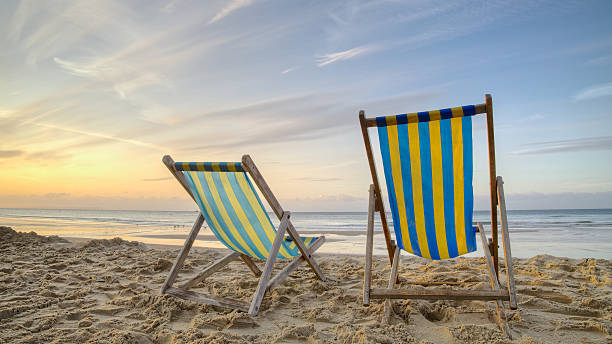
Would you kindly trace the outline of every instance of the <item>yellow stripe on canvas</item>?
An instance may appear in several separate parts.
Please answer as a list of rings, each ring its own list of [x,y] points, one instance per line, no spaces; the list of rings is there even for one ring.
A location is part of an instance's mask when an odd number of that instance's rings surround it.
[[[463,117],[464,113],[463,112],[463,108],[461,107],[455,107],[451,109],[452,115],[453,118],[462,117]]]
[[[207,201],[200,181],[198,177],[198,172],[186,172],[189,173],[199,194],[199,198],[201,199],[203,204],[213,223],[212,224],[217,230],[217,231],[224,241],[233,249],[239,252],[243,251],[240,249],[231,241],[223,230],[216,216],[210,207]]]
[[[451,119],[453,159],[454,194],[455,228],[458,252],[459,255],[467,253],[466,237],[465,232],[464,197],[464,177],[463,154],[462,120],[460,117]]]
[[[219,194],[218,190],[217,190],[211,173],[203,173],[211,190],[212,195],[216,205],[225,223],[230,231],[227,235],[232,235],[238,242],[247,252],[242,252],[249,255],[252,257],[257,257],[257,256],[246,243],[233,224],[224,206]]]
[[[441,119],[441,117],[440,110],[432,110],[434,111],[429,111],[429,115],[430,121],[437,121]]]
[[[226,173],[220,173],[219,176],[229,201],[239,220],[244,230],[250,238],[252,243],[256,246],[260,253],[265,257],[267,257],[269,253],[256,234],[233,191],[232,187]]]
[[[271,243],[273,242],[275,237],[276,233],[269,220],[256,197],[252,188],[248,183],[246,179],[247,178],[245,173],[236,174],[238,183],[248,201],[250,205],[254,211],[268,238]],[[281,256],[286,258],[290,258],[291,256],[283,246],[281,245],[279,252]]]
[[[418,113],[409,113],[411,114],[407,114],[407,123],[417,123],[419,122]]]
[[[431,259],[427,241],[423,202],[421,169],[420,150],[418,126],[418,123],[408,123],[409,146],[410,154],[414,209],[415,221],[419,247],[420,248],[422,257]]]
[[[431,121],[429,124],[430,139],[431,155],[432,185],[435,229],[438,251],[441,259],[445,259],[449,258],[446,234],[444,212],[444,186],[443,181],[442,154],[440,125],[440,121]]]

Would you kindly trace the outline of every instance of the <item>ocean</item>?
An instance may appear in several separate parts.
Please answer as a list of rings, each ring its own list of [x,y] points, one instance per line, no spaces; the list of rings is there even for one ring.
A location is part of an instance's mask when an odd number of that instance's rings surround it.
[[[66,237],[95,238],[107,238],[120,237],[126,240],[135,240],[150,244],[182,245],[198,213],[194,211],[132,211],[110,210],[44,209],[12,209],[0,208],[0,225],[9,226],[18,231],[34,231],[42,235],[58,235]],[[524,258],[542,254],[573,258],[597,258],[612,259],[612,209],[575,209],[573,210],[513,210],[508,212],[511,243],[513,256]],[[318,252],[331,253],[365,254],[365,232],[367,212],[292,212],[292,220],[296,228],[305,235],[325,235],[328,241]],[[208,228],[203,228],[194,246],[203,247],[224,247],[216,241]],[[374,249],[374,254],[385,254],[385,247],[379,220],[376,219]],[[483,222],[486,228],[489,224],[489,211],[475,211],[474,222]],[[468,256],[482,256],[480,241],[477,237],[478,250]],[[270,216],[275,224],[278,224],[274,216]]]

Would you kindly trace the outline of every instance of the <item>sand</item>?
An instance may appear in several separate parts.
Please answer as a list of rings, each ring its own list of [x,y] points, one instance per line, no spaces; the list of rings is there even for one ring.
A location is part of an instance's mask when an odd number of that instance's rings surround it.
[[[254,319],[243,313],[187,301],[158,293],[160,288],[180,248],[151,246],[119,239],[70,241],[59,237],[46,237],[31,233],[18,233],[7,227],[0,227],[0,343],[355,343],[505,343],[510,342],[497,327],[493,302],[475,301],[430,301],[415,300],[395,302],[391,325],[381,325],[382,303],[375,301],[369,308],[361,305],[363,256],[317,255],[322,269],[331,279],[323,285],[304,265],[282,285],[265,297],[259,315]],[[571,259],[541,255],[528,259],[516,259],[515,270],[520,309],[507,312],[515,343],[612,343],[612,260],[592,259]],[[466,281],[469,288],[488,288],[485,262],[480,258],[463,258],[432,263],[419,258],[404,256],[400,268],[400,283],[409,280]],[[200,290],[246,300],[254,290],[257,280],[242,262],[234,262],[199,285]],[[184,281],[228,251],[197,248],[192,251],[177,282]],[[374,285],[381,287],[386,285],[390,268],[386,257],[375,257]]]

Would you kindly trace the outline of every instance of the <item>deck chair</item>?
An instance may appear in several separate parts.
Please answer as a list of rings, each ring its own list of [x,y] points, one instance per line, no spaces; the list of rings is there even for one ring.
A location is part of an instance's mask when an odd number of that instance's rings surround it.
[[[305,260],[320,280],[325,281],[325,277],[312,255],[325,241],[324,236],[316,237],[300,237],[290,220],[290,212],[283,210],[249,155],[244,155],[241,162],[175,162],[167,154],[163,159],[164,164],[198,205],[200,212],[186,241],[169,273],[160,292],[185,299],[247,312],[253,317],[257,314],[265,293],[270,291],[284,281]],[[234,260],[242,260],[260,280],[250,303],[242,301],[188,290]],[[219,241],[232,251],[183,284],[179,287],[172,286],[204,221]],[[275,229],[259,197],[246,173],[250,175],[280,221],[279,228]],[[271,279],[272,270],[277,259],[293,259],[275,277]],[[262,272],[257,266],[253,258],[266,261]]]
[[[391,299],[469,300],[495,300],[500,328],[510,336],[510,332],[506,322],[502,301],[509,301],[511,310],[517,308],[502,177],[496,177],[494,147],[492,97],[485,95],[485,103],[439,110],[398,115],[367,118],[362,110],[359,115],[366,150],[373,182],[370,187],[366,245],[366,260],[363,289],[363,305],[368,306],[371,299],[385,299],[385,313],[383,319],[388,322],[392,310]],[[480,234],[490,279],[491,290],[422,289],[395,289],[401,250],[432,260],[453,258],[476,250],[476,233]],[[492,240],[488,242],[481,222],[477,227],[472,226],[473,212],[473,188],[472,116],[486,112],[488,133],[491,201],[491,224]],[[371,288],[374,221],[375,212],[379,213],[390,261],[392,265],[388,289]],[[391,240],[368,131],[368,127],[377,127],[385,178],[393,221],[395,241]],[[501,288],[498,280],[497,211],[499,207],[501,218],[501,225],[506,271],[507,291]],[[406,284],[427,285],[451,285],[460,283],[413,281]]]

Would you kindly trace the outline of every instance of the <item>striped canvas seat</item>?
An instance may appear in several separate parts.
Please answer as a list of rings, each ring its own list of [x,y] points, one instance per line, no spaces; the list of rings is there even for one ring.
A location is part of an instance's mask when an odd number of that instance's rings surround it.
[[[231,250],[256,258],[267,259],[276,234],[276,230],[271,221],[262,203],[246,173],[241,167],[241,163],[227,162],[175,162],[175,168],[183,173],[198,206],[208,225],[218,240]],[[277,258],[291,258],[300,255],[299,249],[288,236],[282,243]],[[303,241],[308,248],[318,237],[302,237]]]
[[[418,113],[376,117],[385,177],[397,244],[401,248],[418,256],[435,260],[451,258],[475,251],[476,229],[472,226],[473,208],[473,189],[472,116],[476,113],[474,105]]]

